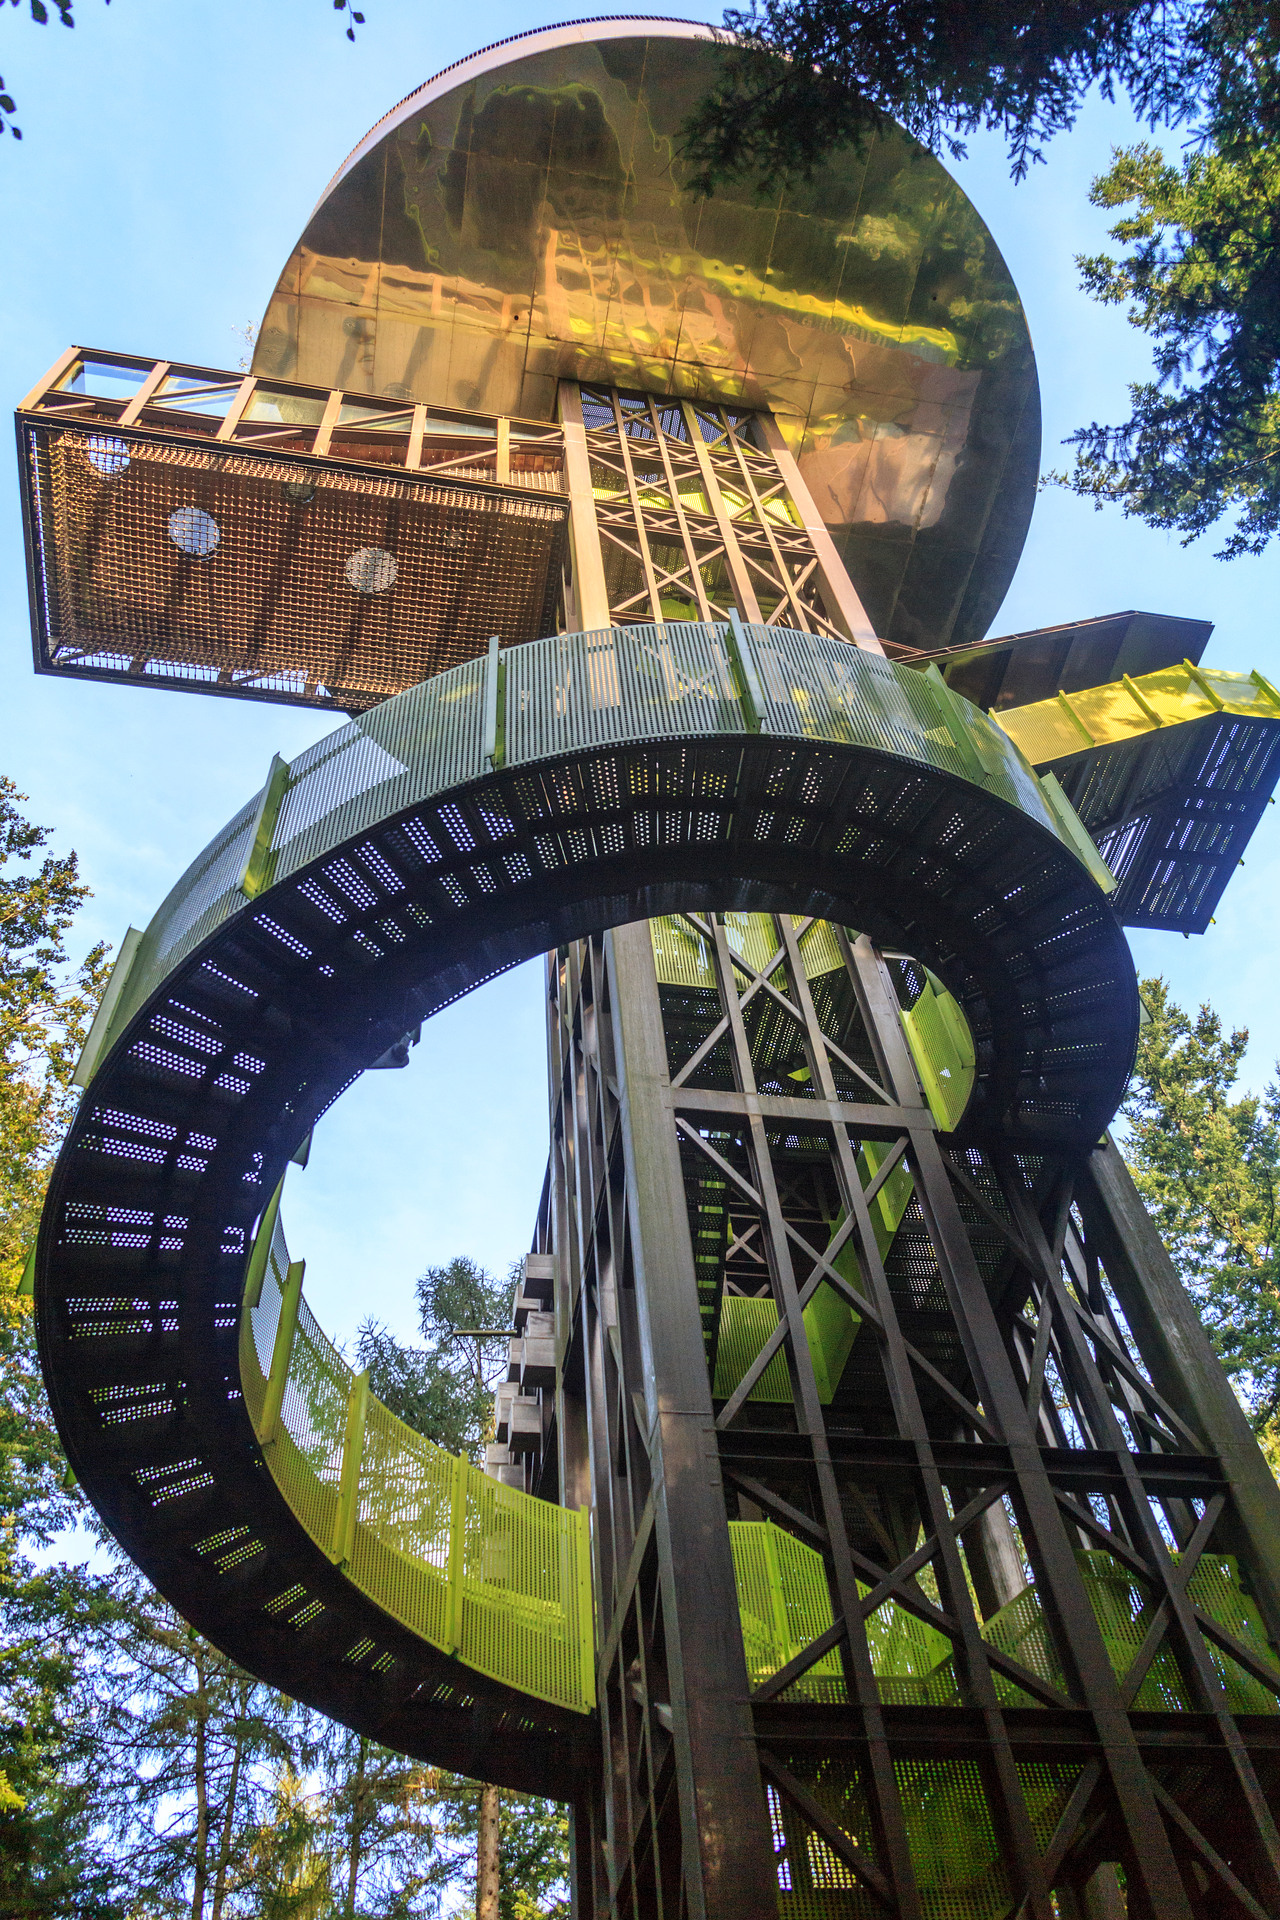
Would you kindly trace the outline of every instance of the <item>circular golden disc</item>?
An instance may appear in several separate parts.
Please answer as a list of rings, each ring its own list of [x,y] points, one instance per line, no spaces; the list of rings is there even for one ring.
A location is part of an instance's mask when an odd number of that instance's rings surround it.
[[[593,21],[529,33],[461,61],[417,90],[379,122],[336,174],[285,267],[262,324],[254,373],[541,421],[555,416],[557,378],[570,377],[773,410],[878,633],[901,646],[933,648],[979,641],[997,612],[1023,545],[1038,477],[1039,407],[1033,352],[1020,300],[993,238],[968,199],[933,155],[896,129],[836,156],[811,180],[758,201],[742,186],[700,200],[683,189],[679,129],[713,80],[719,52],[706,26],[637,18]]]

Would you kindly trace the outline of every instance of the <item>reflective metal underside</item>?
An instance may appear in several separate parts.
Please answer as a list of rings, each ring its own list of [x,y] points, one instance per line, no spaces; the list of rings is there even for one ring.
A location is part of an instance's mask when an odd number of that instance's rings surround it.
[[[705,28],[678,22],[599,21],[532,34],[464,61],[418,90],[382,121],[337,176],[287,262],[264,319],[253,366],[258,373],[533,418],[554,416],[557,378],[570,377],[773,409],[879,634],[894,643],[929,648],[980,641],[1000,605],[1023,545],[1038,475],[1039,405],[1033,354],[1018,294],[987,227],[943,166],[903,134],[891,133],[835,158],[810,181],[760,202],[739,188],[699,201],[683,191],[678,129],[713,80],[718,53]]]

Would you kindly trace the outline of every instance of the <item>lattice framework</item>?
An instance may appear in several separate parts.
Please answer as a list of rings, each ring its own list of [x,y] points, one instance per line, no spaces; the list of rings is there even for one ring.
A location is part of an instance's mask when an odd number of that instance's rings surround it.
[[[716,987],[700,1026],[690,1022],[688,985],[659,986],[671,927],[628,929],[559,953],[551,971],[552,1179],[538,1244],[555,1250],[570,1334],[559,1420],[561,1485],[594,1506],[604,1644],[598,1680],[608,1761],[598,1798],[580,1809],[598,1909],[636,1917],[704,1912],[812,1916],[907,1914],[974,1920],[1077,1912],[1121,1862],[1132,1916],[1268,1914],[1276,1901],[1277,1571],[1268,1534],[1255,1532],[1247,1476],[1230,1485],[1213,1422],[1244,1420],[1230,1399],[1198,1403],[1159,1342],[1115,1148],[1084,1159],[940,1135],[920,1095],[899,1012],[921,990],[923,971],[837,933],[853,1017],[821,1014],[800,946],[809,924],[779,917],[773,953],[742,952],[742,916],[683,916],[690,936],[716,957]],[[785,1665],[747,1636],[747,1666],[712,1689],[707,1667],[725,1661],[721,1588],[750,1613],[745,1540],[766,1520],[823,1560],[825,1592],[798,1613]],[[776,1326],[730,1394],[713,1394],[717,1318],[727,1300],[763,1285],[776,1305]],[[823,1406],[803,1311],[821,1286],[837,1290],[860,1320],[843,1388]],[[747,1019],[765,984],[810,1074],[804,1094],[776,1092],[780,1042]],[[871,1208],[903,1169],[913,1188],[886,1248]],[[710,1301],[699,1230],[716,1207],[729,1219]],[[895,1617],[920,1641],[916,1663],[885,1651]],[[781,1357],[787,1407],[752,1400]],[[705,1836],[737,1820],[736,1859],[717,1859]],[[676,1705],[691,1670],[704,1696],[693,1715]],[[696,1456],[705,1463],[696,1488],[680,1468]],[[1184,1301],[1179,1341],[1199,1330]]]

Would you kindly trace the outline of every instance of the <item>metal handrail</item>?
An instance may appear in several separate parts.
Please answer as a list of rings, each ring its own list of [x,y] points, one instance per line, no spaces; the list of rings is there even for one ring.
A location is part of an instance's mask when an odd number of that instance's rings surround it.
[[[480,1673],[562,1708],[587,1714],[595,1705],[594,1635],[587,1514],[554,1505],[490,1480],[463,1455],[453,1456],[397,1419],[369,1390],[368,1373],[357,1373],[319,1329],[301,1294],[303,1263],[290,1260],[277,1204],[267,1208],[250,1264],[262,1280],[246,1293],[240,1321],[240,1374],[245,1404],[276,1486],[314,1542],[366,1596],[406,1628]]]
[[[192,864],[162,904],[137,948],[106,1039],[116,1037],[165,976],[207,937],[264,891],[390,815],[501,767],[521,767],[624,741],[758,735],[873,749],[974,784],[1030,817],[1060,840],[1098,881],[1097,863],[1086,864],[1084,829],[1072,833],[1057,795],[1052,805],[1027,759],[999,725],[940,681],[829,637],[769,626],[671,623],[562,634],[464,663],[406,691],[331,733],[287,764],[274,760],[265,787]]]

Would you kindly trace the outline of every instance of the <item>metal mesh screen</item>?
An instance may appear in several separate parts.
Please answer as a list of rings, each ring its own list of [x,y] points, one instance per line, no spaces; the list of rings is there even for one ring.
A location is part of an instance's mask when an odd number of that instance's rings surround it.
[[[409,1628],[439,1647],[449,1645],[450,1609],[450,1520],[457,1461],[404,1424],[373,1398],[367,1412],[359,1487],[358,1518],[349,1570],[352,1580]]]
[[[978,1767],[968,1760],[929,1761],[902,1758],[894,1764],[903,1801],[909,1847],[926,1920],[1004,1920],[1010,1909],[1010,1888]]]
[[[507,656],[507,752],[511,761],[538,758],[578,743],[600,744],[640,737],[663,737],[739,730],[742,724],[737,688],[717,627],[675,622],[564,635]]]
[[[978,1766],[968,1759],[903,1759],[894,1763],[909,1851],[924,1920],[1007,1920],[1012,1909],[1008,1879]],[[780,1920],[872,1920],[885,1913],[885,1905],[783,1793],[771,1785],[767,1791],[774,1840]],[[858,1854],[870,1862],[875,1860],[875,1841],[865,1794],[856,1770],[841,1758],[816,1759],[804,1751],[787,1755],[787,1768]],[[1033,1765],[1020,1770],[1032,1817],[1041,1824],[1067,1797],[1059,1776],[1072,1770]]]
[[[594,1622],[589,1569],[587,1516],[503,1487],[410,1428],[370,1395],[361,1436],[355,1514],[346,1569],[355,1586],[410,1630],[478,1671],[544,1700],[581,1712],[594,1705]],[[355,1374],[301,1301],[287,1365],[280,1420],[264,1444],[269,1468],[288,1504],[317,1545],[335,1557],[342,1552],[339,1492],[349,1436],[348,1413]],[[288,1249],[277,1217],[259,1299],[242,1314],[240,1340],[242,1392],[255,1425],[262,1419],[289,1265]]]
[[[493,1678],[510,1680],[541,1698],[572,1705],[591,1695],[592,1603],[585,1554],[579,1550],[586,1540],[585,1517],[498,1484],[470,1466],[459,1463],[465,1482],[465,1512],[461,1575],[460,1658]]]
[[[38,667],[190,686],[360,711],[483,651],[494,631],[509,645],[538,638],[554,626],[566,552],[567,505],[540,489],[502,491],[393,472],[363,472],[197,443],[181,444],[139,431],[23,421],[36,589]]]
[[[767,1521],[729,1523],[748,1672],[754,1686],[776,1673],[832,1624],[831,1598],[821,1555]],[[889,1600],[866,1620],[868,1646],[882,1701],[889,1705],[959,1704],[951,1647],[946,1635]],[[1116,1678],[1122,1679],[1143,1643],[1154,1613],[1147,1595],[1136,1580],[1106,1552],[1081,1550],[1075,1557]],[[1274,1665],[1257,1607],[1241,1587],[1236,1562],[1225,1556],[1203,1556],[1188,1581],[1188,1598],[1260,1659]],[[1070,1692],[1035,1589],[1028,1587],[982,1625],[982,1638],[1064,1694]],[[1206,1636],[1210,1656],[1233,1712],[1275,1715],[1280,1708],[1276,1695]],[[1193,1705],[1171,1649],[1164,1644],[1157,1652],[1133,1703],[1140,1712],[1185,1712]],[[846,1697],[839,1655],[830,1653],[792,1685],[787,1698],[840,1701]],[[1030,1695],[993,1666],[992,1678],[1001,1703],[1013,1707],[1032,1705]],[[859,1581],[863,1599],[870,1590]]]

